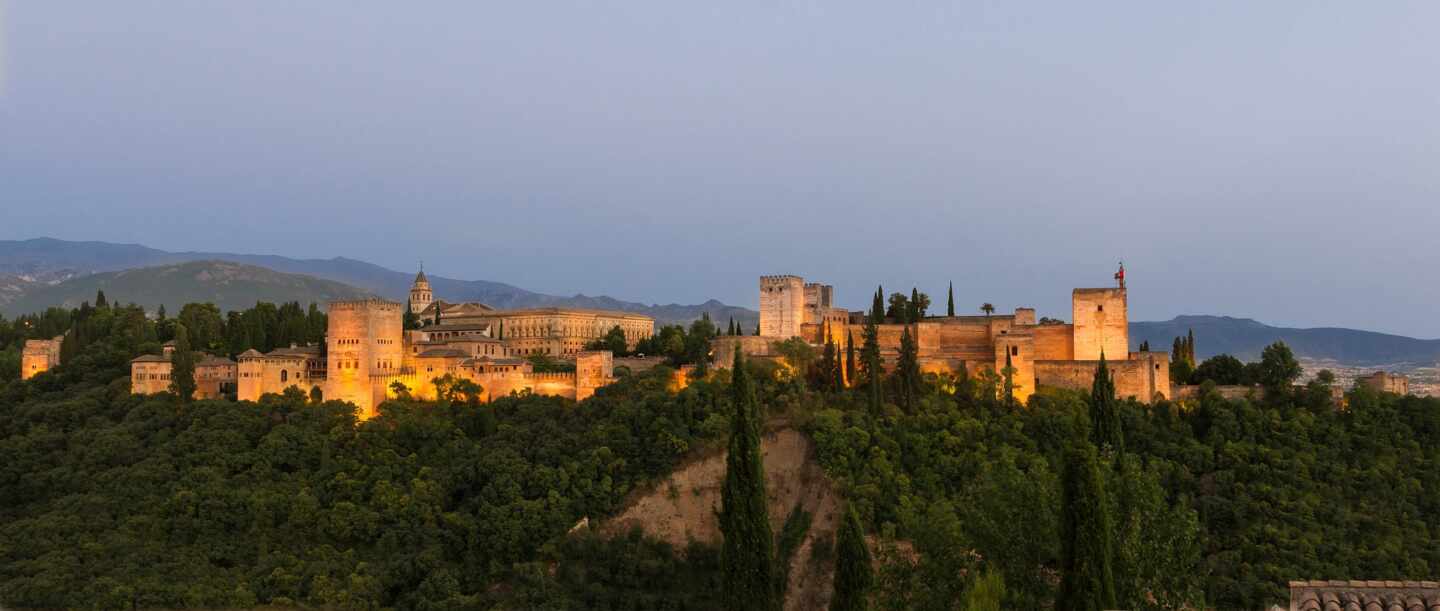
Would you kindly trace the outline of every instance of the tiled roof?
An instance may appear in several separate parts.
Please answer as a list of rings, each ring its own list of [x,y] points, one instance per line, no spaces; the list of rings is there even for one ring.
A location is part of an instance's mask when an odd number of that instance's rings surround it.
[[[1327,580],[1289,581],[1291,596],[1290,610],[1295,611],[1440,611],[1440,582],[1434,581]]]
[[[130,361],[131,363],[150,362],[167,362],[171,359],[158,355],[145,354],[135,358]]]
[[[458,357],[462,358],[469,357],[469,353],[460,350],[447,348],[436,348],[428,350],[417,355],[419,357]]]
[[[238,355],[238,358],[261,358],[265,355],[254,348],[249,349]]]

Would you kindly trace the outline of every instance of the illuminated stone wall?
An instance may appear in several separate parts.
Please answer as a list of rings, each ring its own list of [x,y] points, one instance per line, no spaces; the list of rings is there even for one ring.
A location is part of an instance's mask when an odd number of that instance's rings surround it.
[[[1128,354],[1128,319],[1126,290],[1118,288],[1074,289],[1072,296],[1072,317],[1074,330],[1073,359],[1083,361],[1098,360],[1102,352],[1111,360],[1119,360],[1119,355]]]
[[[805,321],[805,289],[804,280],[797,276],[782,275],[778,276],[761,276],[760,281],[760,336],[784,339],[801,335],[801,326]]]
[[[21,369],[21,379],[25,380],[59,365],[61,344],[64,336],[57,336],[48,340],[26,340],[22,348]]]

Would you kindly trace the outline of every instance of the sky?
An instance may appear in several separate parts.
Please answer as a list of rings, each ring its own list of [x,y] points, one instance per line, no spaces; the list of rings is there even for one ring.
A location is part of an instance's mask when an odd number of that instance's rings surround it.
[[[756,308],[758,275],[789,273],[835,285],[840,306],[863,308],[874,289],[927,291],[942,308],[946,284],[953,281],[960,312],[1033,306],[1042,314],[1068,319],[1071,287],[1110,285],[1118,261],[1128,268],[1131,320],[1160,320],[1183,314],[1226,314],[1287,326],[1341,326],[1440,338],[1440,77],[1440,4],[1432,1],[1114,2],[430,2],[0,1],[0,240],[41,237],[141,243],[155,248],[354,258],[456,278],[497,280],[549,294],[604,294],[649,303],[721,301]]]

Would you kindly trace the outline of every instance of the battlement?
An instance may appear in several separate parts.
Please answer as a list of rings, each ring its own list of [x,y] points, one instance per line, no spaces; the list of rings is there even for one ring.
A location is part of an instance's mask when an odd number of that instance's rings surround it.
[[[555,381],[574,382],[577,374],[573,372],[530,372],[522,375],[526,379],[540,381]]]
[[[781,274],[783,275],[763,275],[759,277],[762,284],[770,283],[774,283],[778,284],[798,281],[803,284],[803,278],[799,276]]]
[[[329,310],[333,312],[336,311],[350,311],[361,310],[401,312],[403,308],[402,304],[395,302],[378,298],[369,298],[358,300],[347,300],[333,301],[329,302]]]

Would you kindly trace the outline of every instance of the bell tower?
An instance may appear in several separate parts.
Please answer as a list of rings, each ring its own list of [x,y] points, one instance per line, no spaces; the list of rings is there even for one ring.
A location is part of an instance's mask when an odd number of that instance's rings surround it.
[[[419,271],[412,285],[409,295],[409,303],[413,312],[418,315],[431,304],[433,300],[433,296],[430,284],[423,271],[423,262]]]

